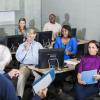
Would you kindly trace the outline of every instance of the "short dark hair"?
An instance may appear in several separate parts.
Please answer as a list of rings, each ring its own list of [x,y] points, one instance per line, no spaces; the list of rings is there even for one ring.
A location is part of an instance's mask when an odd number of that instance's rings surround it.
[[[52,13],[52,14],[49,15],[49,17],[52,16],[56,17],[56,15]]]
[[[68,37],[71,38],[71,27],[68,25],[63,25],[61,30],[61,32],[63,28],[67,30],[68,30]],[[63,36],[62,33],[61,36]]]

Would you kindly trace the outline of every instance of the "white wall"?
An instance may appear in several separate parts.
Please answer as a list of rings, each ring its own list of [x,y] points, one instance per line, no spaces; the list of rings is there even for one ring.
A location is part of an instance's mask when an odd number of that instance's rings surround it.
[[[20,10],[19,4],[20,2],[20,0],[0,0],[0,11],[6,11],[10,10],[8,11],[15,10]],[[13,5],[12,6],[12,4],[13,4]]]
[[[1,13],[3,11],[7,11],[9,14],[9,11],[11,11],[15,12],[15,24],[7,23],[9,24],[3,25],[5,24],[0,24],[0,35],[11,35],[13,34],[14,36],[15,32],[16,25],[18,25],[19,18],[24,17],[26,18],[27,23],[27,27],[29,27],[29,23],[30,23],[30,27],[33,28],[37,29],[36,30],[36,31],[41,30],[41,0],[0,0],[0,6],[1,4],[0,9]]]
[[[27,21],[27,27],[30,23],[30,27],[32,27],[36,28],[37,32],[39,30],[41,30],[41,0],[25,0],[24,3],[24,15]]]
[[[30,22],[30,24],[31,28],[35,23],[35,26],[34,26],[37,30],[41,30],[41,26],[43,29],[44,22],[45,24],[48,20],[48,17],[50,13],[52,13],[56,14],[59,22],[61,25],[64,22],[71,25],[71,27],[76,27],[78,31],[78,37],[83,38],[84,33],[86,28],[86,32],[85,39],[92,40],[90,39],[95,39],[99,41],[100,41],[100,7],[100,0],[58,0],[60,1],[56,0],[16,0],[16,3],[17,3],[15,8],[12,7],[14,7],[14,0],[13,1],[13,2],[7,3],[6,2],[5,0],[0,0],[1,4],[0,9],[5,9],[5,11],[9,10],[13,8],[14,11],[15,11],[15,24],[17,24],[20,17],[25,17],[27,21],[27,27]],[[0,28],[5,28],[7,34],[14,34],[14,30],[15,26],[14,25],[12,29],[12,25],[6,26],[2,26],[1,24]],[[12,0],[8,0],[7,2],[10,1]],[[41,8],[42,6],[42,10]],[[16,10],[14,9],[16,8]],[[66,15],[66,19],[65,17]],[[42,23],[42,27],[41,25]]]
[[[83,34],[84,36],[85,30],[86,29],[85,39],[89,40],[94,39],[100,41],[100,19],[99,21],[100,17],[100,0],[58,0],[60,1],[56,0],[42,0],[42,28],[45,22],[46,23],[48,20],[48,15],[51,13],[53,13],[57,15],[60,23],[61,24],[65,21],[71,25],[71,27],[76,27],[78,31],[78,37],[81,33],[81,37]],[[68,19],[65,19],[65,14],[66,16]]]

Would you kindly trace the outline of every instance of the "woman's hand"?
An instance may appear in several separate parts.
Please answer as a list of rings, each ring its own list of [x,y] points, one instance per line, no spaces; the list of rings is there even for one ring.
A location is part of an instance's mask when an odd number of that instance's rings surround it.
[[[95,75],[92,77],[96,80],[100,80],[100,75],[98,74],[96,75]]]
[[[65,51],[66,55],[70,55],[70,52],[66,49]]]
[[[82,85],[86,85],[86,82],[81,80],[78,80],[78,83]]]
[[[81,73],[78,73],[77,76],[78,83],[82,85],[86,85],[86,82],[82,80],[81,79]]]
[[[68,49],[65,50],[66,55],[73,55],[73,52],[68,51]]]

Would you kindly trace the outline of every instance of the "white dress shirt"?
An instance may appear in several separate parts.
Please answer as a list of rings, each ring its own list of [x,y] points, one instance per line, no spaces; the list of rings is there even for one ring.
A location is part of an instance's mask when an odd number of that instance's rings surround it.
[[[28,50],[25,50],[25,45],[24,47],[25,43],[22,43],[18,48],[18,49],[16,53],[16,59],[22,64],[30,64],[37,65],[38,63],[38,55],[39,57],[38,53],[39,49],[43,49],[42,45],[38,42],[34,41],[33,41],[30,46]]]

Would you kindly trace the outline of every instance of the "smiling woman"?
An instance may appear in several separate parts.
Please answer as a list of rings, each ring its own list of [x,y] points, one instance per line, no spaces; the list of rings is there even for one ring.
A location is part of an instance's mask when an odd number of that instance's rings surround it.
[[[65,49],[64,58],[66,60],[71,58],[71,56],[76,54],[77,48],[77,43],[76,38],[72,37],[71,36],[71,27],[68,25],[63,25],[61,31],[61,36],[58,36],[56,39],[54,46],[54,48],[64,48]]]
[[[100,55],[99,57],[98,52],[100,52],[100,46],[98,42],[94,40],[91,40],[88,44],[88,46],[87,51],[88,51],[86,55],[85,56],[81,58],[81,61],[79,65],[78,70],[77,77],[78,83],[76,83],[75,94],[76,92],[76,99],[79,100],[86,100],[86,98],[90,96],[99,92],[100,91],[98,85],[99,81],[97,80],[100,80],[100,73],[99,75],[100,69]],[[90,72],[90,74],[88,73],[88,75],[89,76],[93,75],[92,76],[92,80],[91,78],[92,81],[95,80],[96,82],[97,83],[91,82],[87,82],[86,79],[86,77],[88,81],[89,80],[91,79],[89,77],[87,77],[87,75],[87,73],[85,73],[84,72],[89,72]],[[91,72],[93,71],[95,71],[96,69],[96,73],[91,74],[93,73]],[[81,78],[85,76],[85,79]],[[83,72],[85,74],[83,76]],[[85,92],[82,92],[83,91]]]

